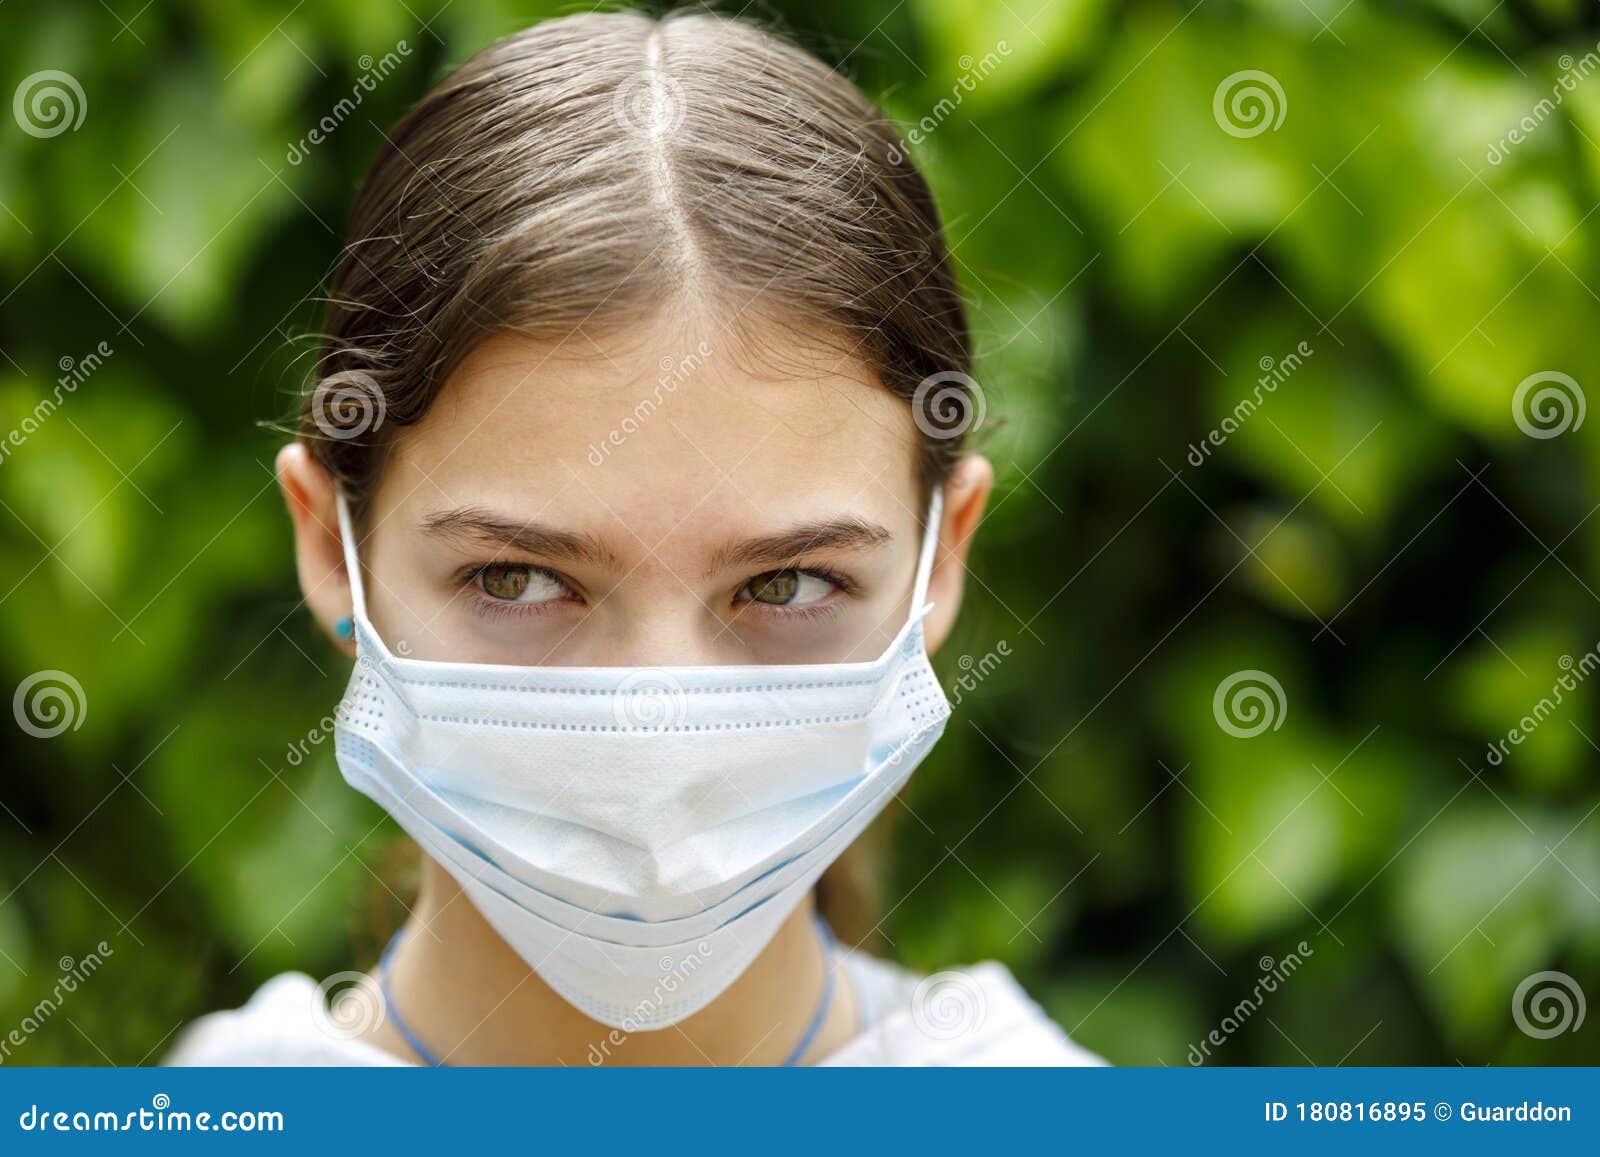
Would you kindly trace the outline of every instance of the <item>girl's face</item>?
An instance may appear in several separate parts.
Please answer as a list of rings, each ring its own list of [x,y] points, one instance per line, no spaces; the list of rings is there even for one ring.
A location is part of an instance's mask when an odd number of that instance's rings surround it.
[[[726,333],[659,326],[623,341],[552,346],[508,334],[486,340],[454,373],[423,421],[397,434],[374,494],[361,547],[370,617],[392,651],[422,659],[522,665],[662,666],[866,661],[881,653],[907,618],[926,509],[914,478],[920,439],[908,403],[889,394],[861,364],[794,337],[762,348],[759,364]],[[326,620],[348,612],[348,590],[331,578],[321,487],[309,458],[293,447],[279,463],[300,536],[301,574],[309,600]],[[931,646],[947,633],[961,589],[961,560],[988,491],[988,464],[969,457],[952,478],[929,597],[937,608],[927,627]]]

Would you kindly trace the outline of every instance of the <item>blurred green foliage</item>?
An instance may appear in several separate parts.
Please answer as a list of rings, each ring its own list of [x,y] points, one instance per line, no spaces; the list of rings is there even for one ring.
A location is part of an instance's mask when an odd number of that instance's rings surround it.
[[[1536,372],[1600,384],[1600,77],[1574,76],[1600,40],[1600,9],[1581,0],[822,1],[756,11],[853,76],[905,125],[939,195],[978,334],[987,419],[978,434],[1002,480],[976,554],[964,622],[939,664],[963,702],[944,742],[896,810],[881,950],[926,970],[997,957],[1082,1041],[1118,1063],[1182,1064],[1274,963],[1307,945],[1303,967],[1212,1050],[1211,1063],[1541,1063],[1600,1059],[1600,1021],[1545,1041],[1514,1027],[1511,992],[1531,972],[1560,968],[1600,1000],[1600,730],[1594,689],[1583,684],[1499,763],[1486,754],[1600,638],[1599,420],[1535,439],[1514,420],[1516,387]],[[303,744],[341,694],[343,670],[301,610],[270,464],[276,438],[256,426],[289,410],[351,195],[385,128],[454,62],[557,6],[508,0],[326,0],[313,4],[11,0],[0,17],[5,93],[46,68],[71,74],[85,94],[82,126],[45,138],[0,121],[0,426],[15,432],[71,372],[84,378],[0,460],[0,626],[6,694],[41,669],[69,672],[84,689],[77,727],[43,739],[8,724],[0,741],[0,1034],[23,1022],[69,965],[106,941],[108,963],[5,1059],[15,1063],[131,1063],[159,1058],[175,1027],[289,967],[320,975],[372,960],[396,831],[339,779],[328,744]],[[1283,689],[1274,729],[1244,739],[1218,726],[1215,689],[1238,670],[1267,671]],[[1277,128],[1225,130],[1217,89],[1244,69],[1267,73],[1282,90]],[[412,51],[300,164],[291,149],[400,40]],[[1300,348],[1309,350],[1221,445],[1193,451]],[[1494,162],[1490,151],[1530,115],[1536,122]]]

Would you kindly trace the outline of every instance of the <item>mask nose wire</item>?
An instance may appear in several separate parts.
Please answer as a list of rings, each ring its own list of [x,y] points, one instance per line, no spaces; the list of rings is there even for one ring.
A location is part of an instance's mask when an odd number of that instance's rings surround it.
[[[353,603],[353,616],[358,623],[367,623],[362,574],[356,546],[356,538],[347,500],[342,492],[336,496],[337,513],[344,557]]]

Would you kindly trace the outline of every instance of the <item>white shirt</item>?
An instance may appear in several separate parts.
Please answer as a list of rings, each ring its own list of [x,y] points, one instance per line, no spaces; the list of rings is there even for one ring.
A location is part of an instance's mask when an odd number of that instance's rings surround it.
[[[841,953],[856,1001],[861,1032],[819,1064],[831,1066],[1075,1066],[1104,1064],[1102,1059],[1076,1045],[1023,991],[1003,964],[988,962],[923,979],[898,966],[853,950]],[[366,1042],[349,1038],[329,1021],[318,986],[307,974],[291,972],[279,975],[262,986],[242,1008],[206,1015],[186,1028],[165,1063],[177,1066],[403,1066],[410,1063]]]

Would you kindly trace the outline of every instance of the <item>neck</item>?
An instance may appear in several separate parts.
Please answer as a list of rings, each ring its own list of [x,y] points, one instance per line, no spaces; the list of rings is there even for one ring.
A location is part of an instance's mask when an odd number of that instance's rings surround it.
[[[855,1011],[847,980],[836,959],[826,959],[812,922],[813,902],[809,895],[745,972],[709,1006],[678,1024],[659,1030],[628,1033],[587,1017],[556,994],[488,924],[448,873],[425,857],[421,894],[388,965],[388,985],[397,1013],[418,1039],[447,1065],[773,1065],[787,1059],[816,1013],[830,965],[836,969],[833,1003],[802,1063],[811,1063],[840,1047],[854,1031]],[[419,1059],[388,1017],[369,1034],[368,1041],[410,1061]]]

